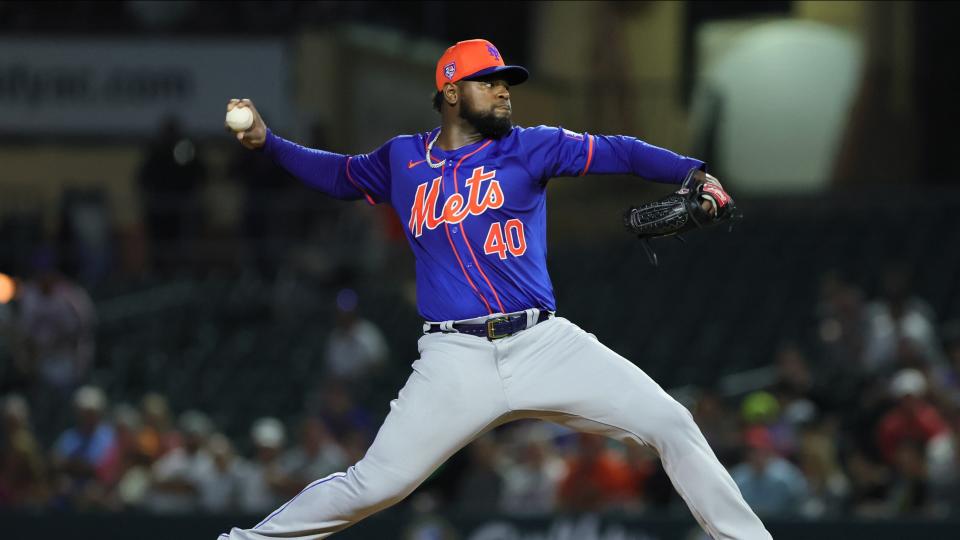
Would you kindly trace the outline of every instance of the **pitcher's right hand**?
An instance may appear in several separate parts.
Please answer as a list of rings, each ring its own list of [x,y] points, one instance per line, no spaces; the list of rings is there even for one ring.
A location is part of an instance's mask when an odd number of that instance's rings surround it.
[[[250,109],[253,114],[254,119],[251,127],[244,131],[235,133],[237,140],[245,147],[249,149],[256,149],[260,148],[265,144],[267,127],[254,105],[249,99],[231,99],[227,105],[227,112],[236,107],[245,107]],[[233,132],[225,123],[228,131]]]

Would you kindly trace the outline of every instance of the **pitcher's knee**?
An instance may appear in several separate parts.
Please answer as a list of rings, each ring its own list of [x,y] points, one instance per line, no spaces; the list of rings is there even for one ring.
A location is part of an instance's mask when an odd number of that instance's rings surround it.
[[[413,491],[420,484],[416,480],[388,474],[379,474],[374,478],[366,478],[360,479],[358,493],[360,506],[364,508],[379,509],[391,506],[401,501]]]
[[[377,487],[367,488],[359,493],[358,502],[360,507],[364,509],[371,509],[373,510],[390,506],[402,500],[404,496],[401,490],[397,489],[390,489],[390,486],[375,486]]]
[[[671,398],[664,401],[654,414],[646,415],[649,423],[647,440],[651,440],[658,446],[662,444],[669,444],[670,441],[680,439],[688,439],[691,434],[695,433],[699,430],[690,411],[678,402]]]

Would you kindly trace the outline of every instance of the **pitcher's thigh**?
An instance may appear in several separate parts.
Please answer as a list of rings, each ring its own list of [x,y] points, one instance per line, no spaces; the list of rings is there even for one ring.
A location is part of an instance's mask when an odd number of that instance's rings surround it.
[[[390,412],[362,462],[364,467],[419,483],[455,452],[471,441],[507,412],[505,401],[496,399],[496,370],[491,362],[488,366],[480,356],[469,357],[468,351],[458,347],[439,346],[423,350],[421,359],[413,364],[414,370],[398,397],[390,403]]]
[[[639,367],[602,344],[596,338],[565,319],[558,318],[557,323],[541,334],[531,348],[535,353],[525,360],[527,365],[513,387],[510,397],[521,408],[581,417],[591,422],[609,425],[613,431],[621,430],[635,435],[642,440],[655,446],[671,430],[693,426],[691,414],[667,393]]]

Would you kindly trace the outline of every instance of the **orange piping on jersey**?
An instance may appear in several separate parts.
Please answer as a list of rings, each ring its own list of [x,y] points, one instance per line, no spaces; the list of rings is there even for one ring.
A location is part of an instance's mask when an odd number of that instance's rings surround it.
[[[469,284],[477,295],[483,302],[490,315],[494,314],[488,302],[478,289],[471,279],[466,271],[461,259],[460,258],[453,243],[449,230],[449,225],[445,223],[444,226],[448,240],[464,275],[467,279]]]
[[[449,230],[449,226],[445,221],[444,223],[445,231],[452,250],[458,262],[463,273],[472,289],[483,302],[489,314],[494,314],[487,300],[474,283],[467,272],[461,259],[453,243]],[[441,166],[441,190],[443,184],[442,179],[445,166]]]
[[[470,245],[466,232],[466,227],[462,227],[464,241],[470,253],[474,263],[493,293],[496,301],[501,313],[506,313],[497,293],[497,292],[481,267]],[[462,157],[454,168],[453,180],[454,180],[455,191],[458,195],[457,178],[457,171],[459,167],[465,159],[482,150],[490,144],[493,140],[488,140],[478,148]]]
[[[594,146],[594,137],[588,134],[587,136],[589,140],[588,149],[588,154],[586,163],[584,169],[579,176],[584,176],[587,172],[591,163],[593,154]]]
[[[348,180],[363,194],[367,201],[371,205],[375,205],[374,201],[371,197],[352,177],[350,170],[350,162],[353,156],[349,156],[347,160],[346,165],[346,172]]]

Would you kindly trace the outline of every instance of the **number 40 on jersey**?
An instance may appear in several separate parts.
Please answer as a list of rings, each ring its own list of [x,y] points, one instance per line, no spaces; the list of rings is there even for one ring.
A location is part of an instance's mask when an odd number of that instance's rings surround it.
[[[501,222],[492,222],[483,245],[485,254],[490,255],[496,254],[501,260],[505,260],[508,253],[516,257],[522,256],[527,249],[524,231],[523,224],[519,219],[510,219],[501,225]]]

